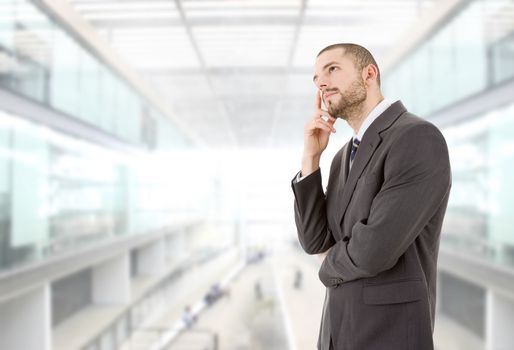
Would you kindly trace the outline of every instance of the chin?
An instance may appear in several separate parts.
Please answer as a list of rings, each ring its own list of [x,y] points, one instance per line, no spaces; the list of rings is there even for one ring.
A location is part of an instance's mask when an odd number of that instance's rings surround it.
[[[339,114],[338,116],[338,112],[337,110],[333,105],[329,105],[328,108],[328,110],[329,114],[335,118],[340,118]]]

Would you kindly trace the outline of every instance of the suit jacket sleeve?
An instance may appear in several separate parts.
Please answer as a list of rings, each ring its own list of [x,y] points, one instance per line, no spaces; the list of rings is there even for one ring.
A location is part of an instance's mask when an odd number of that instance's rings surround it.
[[[292,187],[295,198],[294,206],[296,226],[299,240],[301,245],[306,252],[310,254],[318,254],[324,252],[334,245],[335,241],[328,227],[327,221],[325,197],[322,186],[321,175],[320,168],[313,173],[303,178],[298,183],[295,178],[292,182]]]
[[[353,225],[350,239],[338,241],[324,260],[319,272],[320,279],[327,286],[333,286],[334,279],[342,283],[361,278],[374,276],[393,267],[399,258],[414,241],[442,204],[450,188],[451,178],[449,159],[446,143],[439,130],[428,122],[404,130],[391,145],[384,163],[384,176],[382,185],[372,202],[368,218],[360,221]]]

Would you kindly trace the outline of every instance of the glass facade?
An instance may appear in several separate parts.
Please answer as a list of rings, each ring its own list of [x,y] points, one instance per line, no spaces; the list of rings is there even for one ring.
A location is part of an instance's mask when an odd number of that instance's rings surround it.
[[[442,231],[441,246],[446,251],[466,259],[478,259],[486,266],[496,267],[500,271],[514,269],[514,239],[512,224],[512,214],[514,207],[514,183],[511,178],[514,168],[514,95],[509,102],[500,104],[486,112],[473,115],[466,111],[453,121],[443,121],[440,127],[448,143],[452,172],[452,189]],[[459,102],[466,102],[503,84],[511,84],[514,80],[514,31],[512,14],[514,0],[473,0],[464,4],[462,8],[403,59],[384,77],[384,95],[393,100],[401,99],[410,111],[428,119],[434,114],[448,107],[459,113]],[[447,273],[443,270],[439,272],[438,304],[441,314],[476,336],[483,344],[492,342],[491,324],[496,322],[491,301],[494,293],[487,286],[470,283],[465,277]],[[503,343],[504,339],[495,342]]]
[[[444,229],[443,241],[458,250],[480,256],[492,262],[514,266],[514,240],[512,232],[511,215],[513,207],[514,187],[511,179],[514,161],[514,103],[449,127],[443,130],[449,145],[453,174],[453,187]]]
[[[469,2],[457,15],[435,32],[388,73],[383,85],[386,96],[391,99],[401,99],[411,111],[425,117],[436,111],[483,91],[503,82],[514,78],[514,29],[508,19],[502,20],[510,12],[513,5],[512,0],[475,0]]]
[[[90,50],[37,7],[35,2],[27,0],[0,0],[0,86],[46,105],[81,121],[89,124],[130,143],[151,148],[168,143],[173,139],[173,146],[189,145],[188,139],[176,131],[176,125],[151,105],[99,58],[93,55]],[[162,126],[162,130],[157,135],[156,130]]]
[[[132,154],[104,147],[69,136],[3,111],[0,107],[0,271],[35,261],[114,236],[144,233],[168,225],[185,192],[179,191],[168,183],[173,182],[172,170],[146,154]],[[173,122],[161,113],[80,41],[40,8],[36,2],[25,0],[0,0],[0,88],[15,93],[88,125],[103,131],[115,140],[159,152],[183,149],[192,144]],[[196,211],[186,204],[184,212],[194,215]],[[184,177],[177,175],[179,182]]]
[[[186,201],[190,184],[184,175],[175,175],[176,168],[162,164],[162,158],[143,155],[130,155],[68,136],[42,126],[0,111],[0,270],[39,260],[114,236],[145,233],[166,226],[174,219],[197,215],[203,200],[194,203]],[[175,156],[169,155],[170,165],[177,163]]]
[[[384,82],[385,96],[392,100],[401,99],[410,111],[429,119],[431,114],[514,79],[514,29],[511,18],[504,17],[513,12],[514,0],[474,0],[468,2],[449,20],[394,67],[386,76]],[[442,129],[448,143],[451,160],[453,180],[451,196],[443,230],[442,243],[459,251],[481,257],[492,262],[514,266],[514,242],[509,216],[513,209],[514,187],[510,178],[514,162],[514,95],[511,104],[498,107],[481,115],[462,115],[457,123],[443,125]]]

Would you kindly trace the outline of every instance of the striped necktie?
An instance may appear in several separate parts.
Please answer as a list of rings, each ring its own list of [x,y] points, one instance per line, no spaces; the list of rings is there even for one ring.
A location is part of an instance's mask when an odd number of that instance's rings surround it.
[[[350,160],[352,163],[354,159],[359,146],[360,144],[360,142],[357,138],[353,139],[353,141],[350,156]]]

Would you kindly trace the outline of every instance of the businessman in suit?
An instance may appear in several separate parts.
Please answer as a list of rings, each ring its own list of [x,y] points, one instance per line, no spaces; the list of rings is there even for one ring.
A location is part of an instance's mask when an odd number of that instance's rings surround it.
[[[322,50],[316,58],[314,80],[317,90],[314,116],[304,126],[304,148],[301,170],[291,182],[295,198],[295,218],[300,244],[308,254],[325,254],[318,276],[327,289],[318,343],[318,350],[432,350],[436,291],[436,270],[441,228],[447,205],[451,182],[451,176],[447,145],[440,131],[432,124],[408,112],[401,102],[388,102],[381,94],[379,68],[368,50],[356,44],[334,44]],[[353,138],[339,150],[332,161],[326,191],[323,191],[319,161],[339,118],[345,120],[354,131]],[[329,111],[321,109],[323,100]]]

